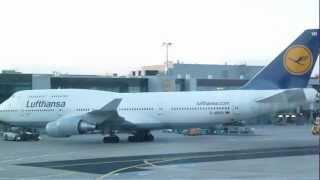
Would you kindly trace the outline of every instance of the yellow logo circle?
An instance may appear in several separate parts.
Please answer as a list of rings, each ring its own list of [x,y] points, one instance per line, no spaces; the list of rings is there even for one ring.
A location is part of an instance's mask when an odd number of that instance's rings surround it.
[[[288,48],[284,55],[283,59],[283,63],[286,70],[290,73],[296,75],[302,75],[309,71],[311,68],[313,63],[313,59],[311,51],[306,47],[302,45],[298,45]]]

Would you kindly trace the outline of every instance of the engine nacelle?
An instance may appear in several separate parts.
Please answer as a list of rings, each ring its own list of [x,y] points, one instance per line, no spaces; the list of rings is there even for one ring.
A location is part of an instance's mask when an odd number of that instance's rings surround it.
[[[92,124],[80,119],[80,117],[76,116],[73,116],[69,117],[61,118],[55,121],[51,122],[46,125],[46,131],[48,135],[48,136],[57,137],[68,137],[72,135],[84,134],[94,130],[96,129],[96,125]]]

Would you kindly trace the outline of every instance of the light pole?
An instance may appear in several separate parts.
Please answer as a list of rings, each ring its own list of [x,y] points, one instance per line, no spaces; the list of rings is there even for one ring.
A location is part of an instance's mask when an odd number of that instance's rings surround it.
[[[169,54],[168,49],[169,51],[169,46],[172,46],[174,44],[171,42],[163,42],[162,46],[165,46],[166,48],[166,75],[168,75],[169,63]]]

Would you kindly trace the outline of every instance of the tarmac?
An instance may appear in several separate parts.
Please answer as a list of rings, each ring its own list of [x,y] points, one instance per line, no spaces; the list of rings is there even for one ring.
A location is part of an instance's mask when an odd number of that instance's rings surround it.
[[[255,126],[255,135],[241,136],[206,135],[198,136],[185,136],[180,134],[166,133],[159,131],[152,132],[155,137],[155,142],[131,143],[126,141],[128,134],[120,134],[121,142],[117,144],[103,144],[101,135],[96,134],[75,136],[68,138],[51,138],[43,135],[41,140],[37,142],[24,142],[0,141],[0,180],[9,179],[298,179],[319,179],[319,137],[311,135],[311,126],[307,125],[301,126],[290,125],[284,126],[269,126]]]

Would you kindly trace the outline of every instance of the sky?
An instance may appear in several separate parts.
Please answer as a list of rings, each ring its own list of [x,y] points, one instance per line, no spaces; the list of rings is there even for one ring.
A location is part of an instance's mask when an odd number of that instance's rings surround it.
[[[319,0],[313,0],[174,0],[50,0],[15,0],[13,1],[0,1],[0,70],[11,69],[26,73],[51,73],[55,71],[72,74],[94,74],[101,75],[115,73],[126,75],[131,71],[145,65],[162,64],[165,60],[165,49],[162,45],[163,42],[172,42],[173,46],[169,48],[169,60],[186,63],[209,64],[233,64],[266,65],[301,33],[307,28],[317,28],[319,24]]]

